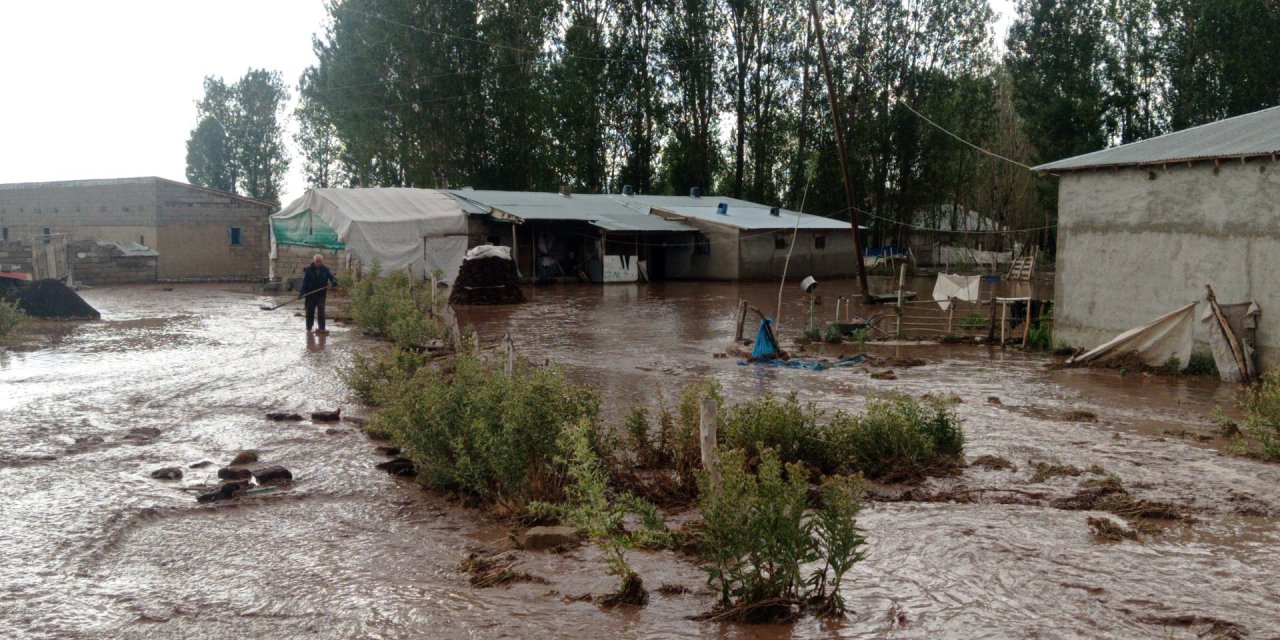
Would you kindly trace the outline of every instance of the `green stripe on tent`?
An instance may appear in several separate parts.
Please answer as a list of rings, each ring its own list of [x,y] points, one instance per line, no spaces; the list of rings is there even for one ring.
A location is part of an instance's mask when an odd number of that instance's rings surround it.
[[[271,220],[275,241],[279,244],[290,244],[337,250],[345,250],[345,244],[340,241],[336,232],[318,216],[308,215],[299,215],[288,218],[272,218]]]

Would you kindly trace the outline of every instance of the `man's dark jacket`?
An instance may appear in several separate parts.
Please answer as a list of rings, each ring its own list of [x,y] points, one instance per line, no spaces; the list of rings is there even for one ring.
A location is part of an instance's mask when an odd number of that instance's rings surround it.
[[[336,287],[337,282],[331,271],[326,266],[311,264],[304,268],[304,276],[299,295],[300,297],[306,293],[320,289],[328,284],[331,284]],[[326,291],[321,291],[314,296],[321,296],[325,295]]]

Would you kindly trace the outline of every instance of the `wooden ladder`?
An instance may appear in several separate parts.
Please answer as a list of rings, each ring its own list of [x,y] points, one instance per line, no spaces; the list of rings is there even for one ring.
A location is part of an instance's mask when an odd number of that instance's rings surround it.
[[[1034,271],[1035,260],[1035,256],[1027,256],[1014,259],[1011,263],[1008,275],[1008,280],[1030,280]]]

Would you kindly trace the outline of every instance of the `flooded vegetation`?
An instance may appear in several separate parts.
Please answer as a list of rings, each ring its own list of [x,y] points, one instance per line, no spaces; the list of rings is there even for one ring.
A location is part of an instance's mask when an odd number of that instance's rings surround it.
[[[1280,466],[1236,453],[1234,437],[1221,435],[1219,409],[1240,425],[1266,425],[1268,403],[1238,408],[1236,388],[1211,378],[1055,368],[1052,356],[999,347],[867,340],[821,345],[826,358],[874,355],[863,364],[819,371],[750,366],[723,354],[733,335],[738,300],[776,301],[776,282],[526,287],[527,304],[459,309],[459,325],[475,328],[486,355],[509,333],[518,358],[509,376],[503,358],[438,357],[433,326],[386,327],[415,348],[387,360],[388,344],[346,326],[310,340],[292,311],[259,311],[268,299],[233,286],[103,287],[82,294],[103,316],[30,351],[0,353],[0,475],[0,544],[11,551],[0,570],[0,607],[14,637],[243,637],[263,634],[406,637],[630,636],[756,638],[897,637],[1267,637],[1280,634],[1274,594],[1280,593]],[[223,485],[218,473],[246,450],[257,454],[247,468],[286,467],[293,479],[268,490],[204,504],[195,499]],[[722,489],[710,501],[697,450],[698,403],[712,391],[719,401]],[[383,384],[347,385],[344,373],[363,369],[373,379],[410,380],[453,404],[397,405]],[[807,302],[788,288],[777,330],[785,347],[803,335]],[[852,285],[823,282],[823,315]],[[525,446],[505,452],[484,437],[510,430]],[[555,520],[579,534],[558,539],[552,525]],[[762,560],[762,538],[778,556]],[[418,475],[386,473],[379,464]]]

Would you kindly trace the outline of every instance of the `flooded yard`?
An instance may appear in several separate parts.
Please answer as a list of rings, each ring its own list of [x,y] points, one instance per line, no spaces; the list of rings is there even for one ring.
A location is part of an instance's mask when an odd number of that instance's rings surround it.
[[[807,618],[794,626],[745,626],[692,621],[714,603],[698,567],[669,553],[637,552],[633,565],[647,583],[686,586],[692,593],[654,596],[645,608],[604,610],[575,596],[606,593],[614,583],[598,550],[589,545],[564,554],[523,553],[521,568],[548,583],[473,590],[457,565],[469,550],[501,547],[508,527],[377,470],[374,444],[353,423],[271,422],[265,412],[333,409],[359,416],[361,408],[336,374],[356,352],[379,346],[340,325],[323,341],[309,340],[291,307],[268,313],[257,308],[271,299],[234,285],[104,287],[82,293],[103,318],[60,333],[49,346],[0,354],[0,615],[3,637],[473,637],[971,638],[1280,637],[1280,467],[1230,455],[1215,434],[1214,409],[1231,406],[1234,388],[1213,379],[1050,369],[1051,358],[998,347],[868,344],[871,354],[923,359],[924,365],[895,369],[896,380],[873,379],[865,366],[815,371],[746,366],[717,354],[731,341],[739,298],[772,310],[777,284],[659,283],[643,285],[562,286],[526,289],[527,305],[461,309],[458,316],[489,341],[509,332],[522,356],[563,364],[570,376],[601,391],[604,419],[618,425],[630,407],[673,403],[680,385],[708,376],[719,380],[729,401],[790,391],[828,411],[860,408],[877,393],[955,394],[966,431],[966,457],[999,456],[1016,469],[967,468],[961,477],[929,480],[914,499],[871,499],[858,520],[868,534],[867,557],[846,577],[844,595],[852,612],[842,623]],[[1057,508],[1054,501],[1074,494],[1085,475],[1031,481],[1038,461],[1117,475],[1136,498],[1177,504],[1193,519],[1167,523],[1140,541],[1102,542],[1089,533],[1086,511]],[[206,506],[194,498],[242,448],[292,470],[296,481],[287,489]],[[794,285],[787,287],[780,331],[785,343],[800,333],[806,306]],[[831,316],[835,296],[852,294],[851,282],[823,283],[819,317]],[[149,472],[166,465],[183,467],[182,481],[155,481]],[[865,349],[850,343],[844,356]]]

